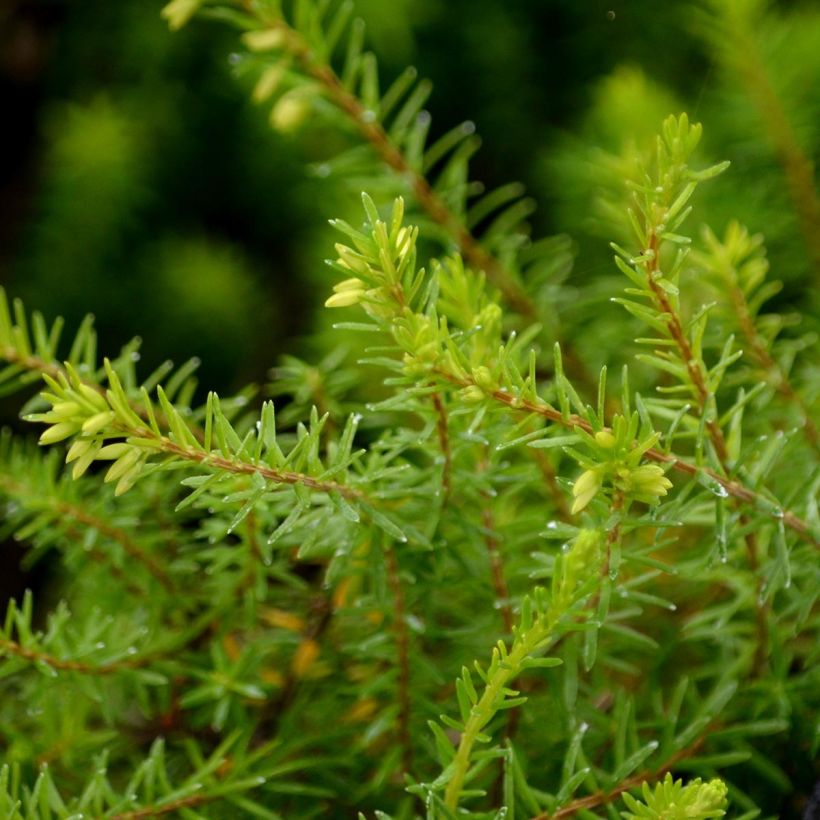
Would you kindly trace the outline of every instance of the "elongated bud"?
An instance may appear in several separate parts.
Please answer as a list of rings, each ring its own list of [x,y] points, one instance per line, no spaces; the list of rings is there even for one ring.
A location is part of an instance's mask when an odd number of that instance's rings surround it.
[[[247,32],[242,38],[245,45],[252,51],[260,52],[273,50],[279,48],[284,45],[286,37],[284,31],[279,28],[273,28]]]
[[[50,445],[66,439],[80,430],[80,425],[74,422],[60,422],[45,430],[40,437],[39,442],[42,445]]]
[[[331,308],[335,308],[351,306],[357,304],[364,295],[364,290],[349,290],[340,292],[334,294],[325,301],[325,306]]]
[[[615,446],[616,440],[612,433],[608,431],[603,430],[596,433],[594,437],[597,443],[602,447],[609,449]]]
[[[594,497],[601,488],[603,481],[602,475],[598,470],[590,469],[581,474],[573,486],[573,495],[575,499],[571,510],[572,514],[576,514],[584,509]]]
[[[183,27],[194,15],[201,4],[202,0],[173,0],[161,10],[161,16],[167,20],[170,28],[173,30],[177,30]]]

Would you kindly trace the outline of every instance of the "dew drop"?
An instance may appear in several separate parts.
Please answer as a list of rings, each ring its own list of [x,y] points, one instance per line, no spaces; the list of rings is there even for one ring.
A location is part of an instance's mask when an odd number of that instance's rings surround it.
[[[95,649],[96,649],[100,650],[105,649],[106,645],[104,642],[97,642],[95,645]]]
[[[243,61],[243,56],[238,53],[231,53],[228,57],[229,64],[235,66],[239,64]]]
[[[363,122],[374,122],[376,119],[376,113],[368,108],[361,113],[360,117]]]
[[[137,648],[133,646],[129,646],[126,650],[126,654],[130,655],[132,656],[137,654]]]
[[[322,178],[326,178],[330,176],[331,172],[331,166],[326,163],[321,163],[314,166],[313,171],[316,176]]]

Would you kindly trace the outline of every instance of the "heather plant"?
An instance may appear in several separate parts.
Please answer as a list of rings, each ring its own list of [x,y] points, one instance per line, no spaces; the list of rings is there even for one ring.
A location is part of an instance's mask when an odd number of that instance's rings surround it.
[[[62,323],[0,297],[0,384],[5,393],[26,392],[20,413],[40,439],[5,432],[0,445],[0,482],[7,530],[27,546],[26,561],[60,564],[56,599],[10,601],[0,635],[1,808],[8,818],[145,817],[618,818],[775,817],[811,782],[816,749],[819,515],[815,321],[768,309],[780,286],[770,277],[762,237],[738,222],[698,227],[700,192],[719,189],[733,169],[701,158],[702,128],[685,114],[670,114],[620,154],[599,155],[599,225],[610,228],[613,276],[586,285],[572,278],[572,243],[564,237],[532,240],[526,221],[534,205],[515,184],[487,192],[470,179],[468,160],[478,146],[472,125],[460,125],[429,142],[428,85],[409,70],[381,92],[379,70],[349,3],[173,0],[162,12],[174,30],[202,15],[239,29],[239,73],[275,128],[295,135],[312,118],[344,131],[353,143],[322,162],[320,174],[343,178],[362,196],[357,220],[334,219],[327,229],[326,313],[334,320],[324,354],[309,362],[289,355],[272,370],[270,384],[228,396],[198,390],[195,361],[142,373],[136,341],[101,357],[91,318],[62,343]],[[605,328],[596,345],[581,314],[564,309],[611,286],[594,328]],[[806,164],[786,169],[801,208],[814,181]]]

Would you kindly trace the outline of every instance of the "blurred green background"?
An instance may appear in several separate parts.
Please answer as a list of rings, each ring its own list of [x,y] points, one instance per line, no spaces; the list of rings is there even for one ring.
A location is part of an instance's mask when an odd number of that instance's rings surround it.
[[[216,22],[199,20],[173,35],[158,15],[163,3],[140,0],[7,0],[0,7],[0,90],[4,103],[0,185],[0,283],[50,318],[62,313],[72,329],[88,311],[96,315],[102,352],[116,351],[135,334],[144,338],[141,354],[146,373],[166,359],[201,358],[200,383],[223,392],[266,380],[269,369],[287,352],[315,360],[336,342],[310,338],[333,274],[322,262],[333,250],[328,217],[359,219],[358,193],[343,181],[310,171],[351,140],[313,118],[295,133],[279,134],[268,125],[268,110],[249,102],[253,79],[244,70],[236,32]],[[820,14],[816,2],[742,0],[660,3],[655,0],[447,0],[356,0],[386,84],[410,63],[436,84],[430,103],[433,138],[463,120],[473,120],[484,141],[471,172],[489,187],[520,179],[540,204],[531,221],[535,236],[566,231],[575,241],[576,263],[568,284],[584,294],[584,308],[575,316],[580,348],[596,366],[608,352],[617,351],[622,314],[614,315],[608,299],[623,287],[607,244],[620,230],[594,204],[610,182],[603,150],[619,156],[647,143],[666,114],[684,110],[705,124],[704,162],[730,158],[734,168],[699,201],[698,218],[709,220],[720,235],[731,215],[766,234],[774,276],[786,283],[776,306],[806,308],[817,295],[817,271],[792,204],[767,119],[736,56],[749,50],[735,38],[745,30],[806,156],[815,163],[820,153]],[[2,423],[14,424],[19,400],[1,406]]]
[[[202,20],[172,35],[158,15],[162,4],[140,0],[64,2],[10,0],[0,12],[0,78],[5,105],[0,204],[0,269],[3,285],[49,316],[64,314],[71,328],[89,311],[96,315],[104,350],[114,350],[134,335],[142,335],[145,366],[199,355],[203,383],[223,391],[261,380],[283,352],[305,353],[299,338],[309,333],[328,280],[322,264],[333,242],[325,220],[356,208],[354,195],[337,180],[312,176],[308,168],[340,140],[331,128],[312,127],[294,134],[279,135],[267,125],[267,111],[251,105],[233,30]],[[719,223],[735,212],[754,229],[766,228],[778,276],[787,280],[786,298],[794,300],[810,274],[776,158],[762,135],[753,107],[718,63],[714,47],[698,33],[698,17],[688,3],[658,3],[651,0],[520,0],[512,4],[491,0],[358,0],[357,9],[369,24],[369,38],[388,80],[411,62],[436,83],[429,106],[435,135],[464,119],[474,120],[485,142],[473,165],[473,175],[491,186],[520,179],[541,204],[532,221],[535,234],[569,231],[581,249],[571,284],[582,286],[612,274],[603,237],[589,219],[595,190],[585,152],[594,144],[617,151],[631,133],[642,139],[655,132],[663,115],[680,108],[705,121],[711,153],[736,163],[712,209]],[[808,154],[817,156],[820,101],[817,5],[795,2],[775,5],[762,45],[793,106],[790,111]]]

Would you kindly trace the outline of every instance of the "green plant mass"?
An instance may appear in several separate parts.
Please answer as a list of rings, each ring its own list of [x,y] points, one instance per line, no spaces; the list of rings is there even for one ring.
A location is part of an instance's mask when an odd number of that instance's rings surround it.
[[[820,154],[819,123],[793,102],[799,79],[783,55],[792,49],[815,84],[803,106],[820,115],[820,13],[798,7],[786,12],[753,0],[702,1],[679,12],[711,61],[714,87],[695,117],[682,112],[677,90],[634,66],[615,70],[599,83],[573,136],[553,137],[549,153],[532,158],[564,235],[533,238],[533,202],[516,183],[486,190],[469,172],[479,142],[472,122],[436,130],[426,109],[432,86],[407,68],[387,84],[351,3],[332,0],[173,0],[163,10],[162,43],[209,31],[209,60],[230,58],[233,94],[253,102],[266,125],[253,138],[311,163],[315,184],[335,210],[331,223],[299,228],[302,246],[283,261],[296,273],[271,291],[303,291],[318,307],[310,332],[286,355],[270,354],[268,382],[217,393],[196,377],[200,362],[142,364],[139,339],[101,350],[116,321],[103,315],[100,338],[90,317],[71,328],[0,289],[0,392],[15,395],[21,421],[0,437],[0,483],[4,532],[24,545],[24,566],[48,566],[48,583],[7,600],[0,635],[0,816],[6,818],[274,818],[490,819],[808,817],[818,771],[820,524],[818,304],[820,208],[812,165]],[[120,252],[125,222],[151,198],[132,158],[149,152],[151,126],[111,99],[71,109],[54,150],[51,191],[26,269],[35,279],[56,258],[92,271],[66,288],[69,315]],[[122,297],[146,304],[174,350],[202,341],[201,354],[241,373],[265,323],[277,321],[293,295],[261,305],[252,254],[221,238],[166,233],[150,243]],[[362,4],[389,43],[387,18],[408,10]],[[93,189],[75,208],[66,192]]]

